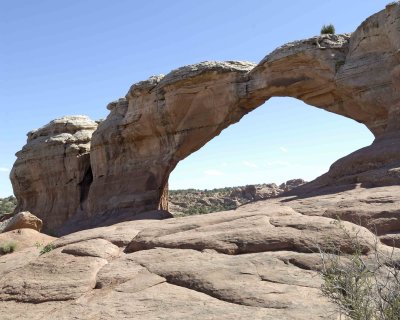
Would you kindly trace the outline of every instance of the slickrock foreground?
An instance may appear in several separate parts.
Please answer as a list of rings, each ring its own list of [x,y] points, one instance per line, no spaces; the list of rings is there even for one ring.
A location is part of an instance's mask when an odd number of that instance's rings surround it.
[[[393,219],[376,219],[396,204],[399,211],[398,201],[392,195],[400,195],[400,186],[378,188],[376,193],[371,189],[356,189],[339,193],[335,195],[303,199],[289,198],[270,199],[244,205],[237,210],[163,220],[146,220],[125,222],[111,226],[80,231],[60,238],[52,243],[52,251],[39,256],[39,250],[34,247],[0,257],[0,319],[225,319],[235,318],[242,319],[337,319],[337,314],[333,306],[320,293],[321,278],[316,274],[321,265],[318,246],[339,245],[343,252],[352,253],[354,248],[345,233],[358,237],[362,245],[361,249],[366,256],[371,255],[375,242],[375,236],[367,229],[348,222],[343,222],[341,227],[327,216],[348,214],[354,206],[373,204],[360,213],[368,215],[386,232],[385,225],[392,224]],[[379,245],[381,251],[392,250],[384,245]],[[399,224],[393,223],[393,229],[399,230]],[[350,201],[357,193],[357,199]]]

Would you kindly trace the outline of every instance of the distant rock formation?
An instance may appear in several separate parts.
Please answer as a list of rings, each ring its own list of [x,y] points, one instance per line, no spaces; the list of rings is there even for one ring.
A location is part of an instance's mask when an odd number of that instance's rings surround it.
[[[286,192],[306,183],[303,179],[293,179],[281,184],[279,187],[274,183],[250,185],[234,187],[228,187],[209,190],[198,190],[194,189],[180,190],[171,190],[169,193],[169,210],[175,217],[229,210],[235,209],[244,204],[254,201],[263,200],[279,196]]]
[[[168,177],[178,162],[197,150],[231,124],[239,121],[243,116],[274,96],[288,96],[297,98],[311,105],[355,120],[365,125],[376,137],[374,143],[336,162],[327,173],[308,185],[301,187],[298,192],[312,192],[331,185],[360,183],[374,186],[400,183],[400,8],[396,2],[364,21],[353,34],[335,35],[324,35],[287,44],[270,53],[257,65],[247,62],[205,62],[180,68],[164,76],[155,76],[132,86],[125,98],[109,104],[110,115],[97,127],[94,122],[82,117],[60,119],[30,134],[27,145],[17,154],[18,158],[11,174],[14,190],[19,202],[18,210],[28,210],[44,220],[46,228],[57,228],[65,224],[78,213],[86,217],[115,213],[134,215],[145,211],[168,208]],[[89,156],[89,145],[92,136]]]

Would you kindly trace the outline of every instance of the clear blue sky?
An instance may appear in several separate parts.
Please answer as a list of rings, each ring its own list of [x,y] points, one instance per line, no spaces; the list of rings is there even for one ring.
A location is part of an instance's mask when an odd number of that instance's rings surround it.
[[[338,33],[351,32],[367,17],[384,8],[389,1],[339,0],[269,1],[265,0],[229,1],[216,0],[196,1],[71,0],[67,1],[39,0],[1,0],[0,7],[1,48],[0,53],[0,100],[2,119],[0,130],[0,197],[13,194],[8,176],[15,159],[14,154],[25,144],[27,132],[63,115],[86,114],[94,119],[105,118],[108,112],[106,108],[107,103],[125,95],[130,85],[154,74],[166,73],[177,67],[206,60],[247,60],[257,62],[275,48],[289,41],[310,37],[318,33],[322,24],[333,23]],[[263,182],[279,182],[296,177],[311,179],[324,172],[334,160],[371,142],[372,136],[365,127],[353,121],[305,105],[293,99],[282,98],[271,100],[244,118],[240,123],[230,127],[199,151],[181,162],[171,176],[170,187],[175,188],[205,188]]]

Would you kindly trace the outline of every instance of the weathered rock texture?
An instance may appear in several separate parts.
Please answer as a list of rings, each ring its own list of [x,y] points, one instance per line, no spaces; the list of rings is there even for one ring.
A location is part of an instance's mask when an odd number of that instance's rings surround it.
[[[229,125],[237,121],[248,112],[273,96],[290,96],[298,98],[309,104],[353,119],[366,125],[378,137],[373,145],[361,151],[358,159],[347,158],[332,168],[327,185],[343,176],[347,176],[373,169],[378,169],[394,163],[400,168],[400,144],[398,138],[398,91],[393,76],[399,63],[397,51],[400,47],[399,26],[399,5],[393,5],[365,21],[353,35],[326,35],[285,45],[271,53],[256,66],[249,63],[228,62],[224,63],[203,63],[178,69],[163,77],[155,77],[132,86],[125,99],[110,105],[111,113],[94,134],[92,145],[92,163],[94,180],[89,195],[90,209],[93,213],[119,209],[144,211],[163,207],[162,195],[166,187],[169,175],[178,162],[202,146]],[[400,183],[399,175],[384,172],[385,176],[393,177],[389,183]],[[359,167],[357,161],[364,163],[364,167]],[[379,150],[373,150],[379,144]],[[347,162],[354,163],[351,167]],[[380,152],[383,147],[386,152]]]
[[[17,154],[17,158],[10,175],[14,191],[18,201],[15,212],[24,211],[29,211],[43,220],[46,231],[54,230],[82,209],[91,181],[90,157],[89,153],[90,141],[93,132],[98,124],[85,116],[71,116],[54,120],[40,129],[29,132],[27,144]]]
[[[125,98],[109,105],[110,114],[94,133],[89,155],[90,137],[96,127],[95,123],[84,117],[63,118],[29,134],[27,144],[20,153],[11,175],[19,204],[17,211],[28,210],[43,219],[48,228],[67,228],[73,222],[91,220],[104,226],[70,234],[54,241],[51,252],[40,255],[36,247],[0,257],[0,319],[265,319],[339,319],[334,306],[321,295],[318,271],[321,266],[318,248],[334,248],[350,254],[359,249],[365,259],[374,259],[373,247],[382,250],[400,262],[400,252],[376,241],[372,229],[383,243],[400,247],[399,176],[400,105],[399,94],[400,4],[393,4],[365,21],[352,35],[327,35],[285,45],[269,55],[256,66],[246,62],[203,63],[178,69],[166,76],[153,77],[132,87]],[[168,217],[167,212],[151,210],[167,208],[168,176],[178,162],[199,148],[229,125],[271,97],[284,95],[296,97],[310,104],[353,119],[366,125],[376,136],[375,143],[336,162],[328,173],[311,183],[289,191],[292,184],[281,186],[290,192],[286,196],[247,204],[233,211],[163,220],[137,220],[106,226],[144,211],[143,216]],[[18,236],[15,232],[0,235],[3,240]],[[360,246],[354,246],[354,237],[358,238]],[[22,229],[36,236],[35,230]],[[333,218],[344,220],[340,226]]]
[[[335,195],[310,198],[283,198],[265,200],[245,205],[236,210],[159,221],[153,220],[130,221],[110,226],[80,231],[55,240],[52,244],[53,250],[40,256],[36,247],[0,257],[0,316],[1,320],[22,319],[221,319],[271,319],[290,320],[339,319],[336,310],[321,294],[320,288],[322,281],[318,273],[322,263],[317,247],[334,246],[349,254],[361,248],[365,259],[374,259],[375,236],[370,231],[347,221],[340,226],[328,217],[335,213],[344,214],[358,205],[372,203],[367,212],[376,221],[382,211],[393,211],[393,195],[400,194],[400,186],[346,191]],[[393,254],[391,249],[377,242],[378,250]],[[361,247],[354,246],[353,237],[358,237]],[[399,251],[393,251],[395,261],[400,261]]]
[[[362,225],[378,236],[381,241],[390,246],[395,246],[400,248],[400,186],[365,188],[360,183],[351,187],[349,186],[338,188],[335,190],[331,189],[331,193],[323,194],[313,194],[299,197],[295,196],[281,197],[275,199],[271,199],[271,203],[279,203],[284,204],[305,215],[312,216],[322,216],[351,222],[357,225]]]
[[[196,65],[188,66],[173,71],[166,76],[153,77],[146,81],[133,85],[125,98],[108,106],[112,113],[101,123],[92,138],[91,153],[93,180],[88,199],[91,212],[96,213],[116,210],[143,211],[158,209],[168,209],[162,193],[167,192],[167,184],[169,175],[179,161],[197,150],[218,134],[231,123],[239,120],[236,114],[239,107],[240,90],[244,91],[243,75],[247,74],[255,65],[251,63],[239,62],[205,62]]]
[[[40,232],[42,228],[43,222],[38,218],[29,212],[20,212],[15,215],[9,219],[4,222],[4,227],[0,226],[0,233],[2,232],[6,232],[18,229],[26,228],[33,229]]]
[[[6,232],[0,234],[0,246],[6,244],[15,244],[14,252],[16,252],[29,248],[33,250],[23,251],[27,253],[27,258],[29,260],[30,252],[37,253],[34,255],[36,258],[37,254],[40,252],[41,248],[45,246],[57,238],[44,234],[32,229],[26,228],[22,229],[19,229]],[[0,262],[0,273],[1,271],[1,267],[5,261],[3,256]],[[0,256],[2,253],[0,251]]]
[[[376,137],[373,144],[336,162],[328,173],[309,185],[299,189],[298,195],[336,184],[352,184],[360,182],[367,186],[400,184],[400,92],[400,5],[396,2],[364,21],[353,34],[335,35],[324,35],[287,44],[270,53],[257,65],[247,62],[205,62],[180,68],[164,76],[155,76],[132,86],[125,98],[109,104],[110,115],[98,127],[92,137],[89,165],[88,143],[95,124],[85,118],[83,127],[73,126],[72,132],[67,131],[74,141],[63,138],[64,130],[55,122],[29,135],[28,143],[19,154],[11,176],[19,204],[18,210],[28,210],[43,219],[49,227],[59,227],[79,211],[85,217],[118,213],[133,215],[145,211],[168,208],[168,177],[178,162],[197,150],[231,124],[240,120],[244,115],[274,96],[291,96],[317,107],[355,120],[365,125]]]

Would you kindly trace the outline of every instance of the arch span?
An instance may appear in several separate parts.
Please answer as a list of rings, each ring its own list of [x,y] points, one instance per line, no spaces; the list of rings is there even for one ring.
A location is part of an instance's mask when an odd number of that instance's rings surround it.
[[[89,207],[91,212],[103,212],[113,208],[143,211],[166,207],[165,194],[169,175],[179,161],[197,150],[231,124],[240,120],[244,115],[274,96],[288,96],[297,98],[311,105],[355,120],[366,125],[377,139],[397,130],[391,115],[398,99],[398,91],[393,84],[391,71],[398,65],[399,38],[392,35],[398,34],[399,6],[392,6],[368,19],[351,35],[325,35],[287,44],[275,50],[256,65],[245,62],[206,62],[180,68],[163,77],[154,77],[132,86],[125,98],[109,105],[111,112],[106,121],[101,124],[93,135],[91,151],[91,157],[94,179],[89,196]],[[332,168],[333,174],[324,180],[322,184],[329,184],[343,176],[351,176],[356,166],[340,163]],[[353,155],[351,161],[363,161],[363,155]],[[391,157],[395,157],[396,150],[391,150]]]
[[[356,150],[372,143],[373,135],[365,126],[351,119],[310,106],[295,98],[285,97],[273,97],[264,104],[243,117],[239,122],[228,127],[197,151],[180,161],[169,177],[169,189],[208,189],[241,186],[252,184],[274,183],[279,184],[295,178],[301,178],[307,181],[312,181],[318,176],[328,171],[330,165],[338,159]]]

